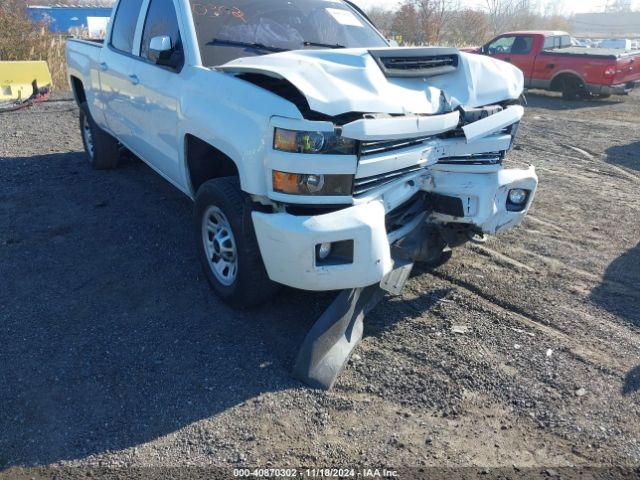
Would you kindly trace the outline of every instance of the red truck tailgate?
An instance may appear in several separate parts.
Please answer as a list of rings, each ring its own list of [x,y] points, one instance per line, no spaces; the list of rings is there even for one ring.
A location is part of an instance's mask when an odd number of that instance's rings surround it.
[[[626,83],[636,81],[640,81],[640,52],[635,54],[618,58],[616,62],[616,72],[612,83],[615,84]]]

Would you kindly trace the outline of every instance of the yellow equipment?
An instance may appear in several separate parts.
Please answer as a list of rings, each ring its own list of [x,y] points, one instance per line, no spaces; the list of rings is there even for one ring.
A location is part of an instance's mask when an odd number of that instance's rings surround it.
[[[15,101],[25,101],[42,93],[50,90],[52,82],[51,76],[46,61],[0,61],[0,102]]]

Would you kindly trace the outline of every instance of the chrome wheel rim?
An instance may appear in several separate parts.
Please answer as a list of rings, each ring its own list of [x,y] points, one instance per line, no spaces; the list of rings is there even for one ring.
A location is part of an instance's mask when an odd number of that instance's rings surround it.
[[[87,115],[83,116],[82,133],[88,155],[90,160],[94,157],[94,147],[91,129],[88,119]]]
[[[209,206],[206,210],[202,218],[202,240],[209,267],[216,279],[222,284],[226,286],[233,284],[237,276],[238,266],[238,259],[236,243],[230,224],[225,214],[216,206]]]

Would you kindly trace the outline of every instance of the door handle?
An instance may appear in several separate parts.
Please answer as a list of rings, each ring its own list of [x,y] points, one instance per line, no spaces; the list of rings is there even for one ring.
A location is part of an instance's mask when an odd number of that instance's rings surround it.
[[[99,66],[102,71],[106,71],[108,68],[108,66],[106,62],[101,62],[99,65]]]
[[[511,62],[511,58],[507,57],[503,59],[504,61],[509,63]]]
[[[137,75],[133,74],[130,74],[129,77],[130,80],[133,85],[137,85],[139,83],[139,79]]]
[[[555,66],[555,64],[549,63],[551,64],[547,64],[546,67],[546,68],[553,69]]]

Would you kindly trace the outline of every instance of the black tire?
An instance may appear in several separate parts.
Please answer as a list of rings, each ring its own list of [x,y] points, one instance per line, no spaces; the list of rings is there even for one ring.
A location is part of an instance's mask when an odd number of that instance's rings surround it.
[[[453,253],[451,249],[446,248],[442,250],[436,257],[424,262],[420,262],[423,267],[428,270],[435,269],[447,263],[451,258]]]
[[[242,191],[237,177],[222,177],[205,182],[197,191],[194,208],[194,226],[198,255],[206,277],[211,287],[221,299],[232,306],[240,308],[257,306],[273,298],[279,289],[279,285],[269,279],[260,252],[251,218],[252,206],[250,198]],[[231,228],[236,254],[237,262],[235,278],[228,284],[223,283],[216,275],[223,275],[223,273],[214,273],[205,244],[205,233],[206,228],[204,218],[208,211],[214,210],[213,215],[217,214],[216,208],[223,214]],[[213,252],[212,259],[221,258]],[[207,233],[207,238],[211,239],[215,236]]]
[[[576,100],[589,98],[589,93],[586,88],[582,80],[574,76],[569,76],[562,79],[562,95],[563,99],[570,100]]]
[[[106,169],[112,169],[117,167],[119,156],[119,146],[118,141],[106,132],[96,125],[90,114],[88,106],[86,102],[82,102],[79,106],[80,131],[82,140],[89,162],[93,169],[99,170]],[[84,132],[87,127],[89,132]],[[88,144],[92,141],[92,145]],[[90,133],[90,136],[86,133]]]

